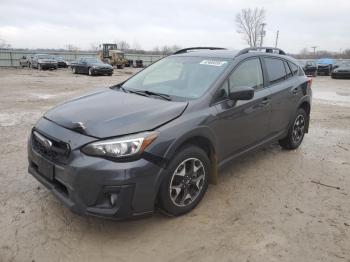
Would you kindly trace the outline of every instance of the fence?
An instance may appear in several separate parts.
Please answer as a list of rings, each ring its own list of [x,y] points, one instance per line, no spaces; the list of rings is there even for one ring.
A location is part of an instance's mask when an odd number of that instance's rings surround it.
[[[29,56],[38,53],[43,53],[47,54],[60,56],[64,58],[64,60],[69,61],[73,61],[81,57],[98,57],[98,52],[77,51],[77,52],[68,51],[52,52],[54,51],[40,52],[27,51],[7,50],[0,50],[0,67],[15,67],[19,66],[20,59],[24,56]],[[125,54],[125,58],[129,60],[143,60],[143,65],[147,66],[162,58],[164,56],[157,55],[133,54]]]

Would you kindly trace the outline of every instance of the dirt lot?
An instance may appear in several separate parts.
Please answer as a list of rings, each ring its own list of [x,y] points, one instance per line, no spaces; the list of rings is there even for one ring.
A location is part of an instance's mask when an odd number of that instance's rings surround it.
[[[318,77],[314,79],[313,86],[314,97],[310,132],[299,149],[291,152],[281,150],[279,146],[274,145],[240,159],[221,172],[218,185],[210,186],[206,195],[198,207],[190,214],[177,218],[168,218],[157,212],[153,217],[137,221],[116,222],[77,216],[65,208],[27,172],[26,140],[33,124],[47,109],[60,102],[103,86],[107,86],[126,78],[133,73],[132,69],[116,70],[113,77],[90,77],[82,75],[72,75],[68,70],[40,71],[25,69],[0,69],[0,232],[0,261],[179,261],[350,261],[350,80],[332,80],[328,77]],[[317,181],[337,188],[318,185],[311,181]]]

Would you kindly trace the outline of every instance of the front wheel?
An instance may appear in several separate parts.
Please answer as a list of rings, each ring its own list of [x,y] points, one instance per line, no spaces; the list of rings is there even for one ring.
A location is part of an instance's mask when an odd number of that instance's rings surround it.
[[[285,149],[289,149],[290,150],[298,148],[301,143],[302,143],[305,133],[305,129],[308,122],[308,117],[304,109],[300,108],[299,108],[293,122],[288,131],[288,135],[283,139],[279,140],[279,144]]]
[[[187,146],[180,151],[170,163],[167,169],[167,173],[161,185],[158,197],[160,208],[170,215],[176,216],[184,214],[194,209],[204,196],[208,186],[210,165],[210,161],[206,153],[201,148],[194,146]]]

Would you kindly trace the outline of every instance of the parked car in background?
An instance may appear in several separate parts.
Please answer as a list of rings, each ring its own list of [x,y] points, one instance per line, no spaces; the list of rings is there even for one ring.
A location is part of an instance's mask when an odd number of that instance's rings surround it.
[[[199,47],[180,50],[175,53],[156,62],[125,81],[105,89],[61,104],[50,110],[37,122],[30,135],[28,145],[29,173],[51,190],[60,201],[73,211],[82,215],[90,215],[115,219],[151,214],[157,205],[169,215],[177,216],[191,211],[202,200],[210,181],[215,182],[219,169],[245,153],[278,141],[283,148],[293,150],[299,146],[308,130],[311,105],[311,80],[306,76],[296,60],[286,55],[282,50],[274,48],[248,48],[240,51],[216,50],[193,51]],[[95,64],[95,58],[81,59],[79,63]]]
[[[92,57],[84,57],[86,58],[81,58],[77,60],[77,61],[70,65],[74,74],[80,73],[85,74],[87,74],[91,76],[96,75],[107,75],[111,76],[113,73],[113,67],[110,65],[102,62],[100,59]]]
[[[52,55],[46,54],[36,54],[31,61],[31,64],[30,64],[32,68],[36,68],[40,70],[47,69],[56,69],[58,68],[58,64],[57,62]]]
[[[302,61],[301,64],[304,71],[307,76],[311,76],[316,77],[317,75],[317,66],[315,61],[313,60],[305,60],[307,61]]]
[[[331,76],[333,79],[344,78],[350,78],[350,61],[345,61],[347,62],[343,62],[339,64],[338,63],[338,67],[332,71]]]
[[[30,67],[30,64],[32,56],[28,56],[28,55],[26,56],[22,56],[19,61],[19,65],[22,67]]]
[[[67,68],[68,66],[67,61],[65,61],[65,59],[61,56],[54,56],[54,58],[57,62],[58,67],[61,68]]]
[[[328,58],[317,59],[317,72],[320,76],[322,74],[328,76],[330,75],[334,67],[335,63],[336,62],[332,59]]]

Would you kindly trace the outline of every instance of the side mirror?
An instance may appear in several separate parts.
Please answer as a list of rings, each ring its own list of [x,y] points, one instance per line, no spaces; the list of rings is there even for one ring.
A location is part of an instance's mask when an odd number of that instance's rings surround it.
[[[240,87],[236,87],[230,92],[229,97],[232,100],[249,100],[253,98],[254,96],[254,89],[250,87],[244,86]]]

